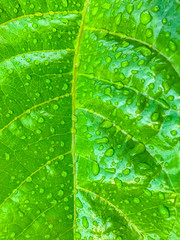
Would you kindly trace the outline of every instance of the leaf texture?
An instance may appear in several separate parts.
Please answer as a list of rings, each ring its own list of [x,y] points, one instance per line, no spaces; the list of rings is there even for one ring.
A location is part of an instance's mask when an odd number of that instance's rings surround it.
[[[0,0],[0,156],[0,239],[15,240],[61,240],[97,240],[180,240],[179,206],[180,179],[179,168],[179,142],[180,138],[179,121],[180,65],[179,61],[180,51],[180,2],[176,0],[131,1],[127,0],[45,0]]]

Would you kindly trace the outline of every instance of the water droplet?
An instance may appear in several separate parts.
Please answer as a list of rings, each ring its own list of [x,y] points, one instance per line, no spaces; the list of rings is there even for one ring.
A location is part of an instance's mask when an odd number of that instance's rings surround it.
[[[62,171],[61,175],[63,176],[61,177],[67,177],[67,173],[68,172]]]
[[[158,195],[160,200],[161,198],[162,200],[165,199],[164,193],[160,192]]]
[[[64,195],[64,191],[63,190],[59,190],[58,192],[58,196],[62,197]]]
[[[142,54],[142,55],[146,57],[151,55],[151,50],[146,47],[141,47],[140,50]]]
[[[30,6],[31,9],[34,9],[34,5],[32,3]]]
[[[127,168],[121,172],[125,175],[129,175],[130,174],[130,170],[131,169]]]
[[[132,3],[128,3],[130,4],[127,4],[126,9],[129,14],[131,14],[132,10],[133,12],[134,6]]]
[[[114,168],[105,168],[105,171],[109,173],[115,174],[116,173],[116,169]]]
[[[159,113],[156,112],[152,114],[151,119],[153,121],[157,121],[159,117]]]
[[[172,136],[176,136],[177,135],[177,131],[176,130],[172,130],[171,133]]]
[[[39,123],[43,123],[44,122],[44,118],[40,117],[38,121]]]
[[[165,17],[162,21],[163,24],[166,24],[167,23],[167,19]]]
[[[117,187],[120,188],[122,187],[122,181],[117,178],[114,179],[114,180]]]
[[[64,91],[68,89],[68,84],[65,83],[63,86],[62,90],[64,90]]]
[[[76,232],[76,239],[81,239],[81,234],[78,232]]]
[[[146,31],[146,37],[148,38],[152,37],[153,34],[152,29],[148,28]]]
[[[110,63],[112,61],[111,57],[107,57],[106,60],[107,63]]]
[[[128,66],[129,64],[129,62],[128,61],[125,61],[121,62],[121,67],[124,68]]]
[[[31,76],[27,74],[26,77],[27,80],[31,80]]]
[[[54,105],[53,108],[55,110],[56,110],[60,107],[58,105]]]
[[[39,65],[41,63],[37,60],[34,61],[35,65]]]
[[[152,17],[148,11],[143,11],[140,16],[140,19],[141,23],[145,25],[149,23],[152,19]]]
[[[139,10],[143,4],[142,0],[141,2],[139,2],[137,6],[137,10]]]
[[[105,138],[96,139],[95,142],[98,143],[108,143],[109,139],[108,141],[108,138],[104,137]]]
[[[107,87],[109,88],[106,88],[104,92],[105,94],[106,95],[111,97],[111,88]]]
[[[37,129],[36,132],[37,134],[41,134],[42,131],[39,129]]]
[[[134,202],[136,203],[140,203],[140,202],[139,198],[134,198]]]
[[[42,188],[41,187],[39,192],[41,193],[44,193],[44,189]]]
[[[175,51],[176,49],[176,45],[172,40],[171,42],[170,40],[169,45],[170,50]]]
[[[107,128],[107,129],[112,127],[113,124],[109,121],[104,121],[101,125],[102,128]]]
[[[122,237],[119,236],[115,239],[118,240],[123,240]]]
[[[162,205],[159,206],[159,211],[162,216],[162,217],[166,218],[170,217],[170,213],[168,208],[166,206]]]
[[[76,206],[79,208],[83,208],[83,205],[79,198],[77,196],[76,201]]]
[[[53,227],[52,223],[51,225],[50,223],[48,226],[49,229],[52,229]]]
[[[105,153],[106,158],[107,157],[109,157],[113,156],[114,152],[114,149],[113,148],[109,148]]]
[[[88,218],[84,216],[82,220],[82,223],[85,228],[88,228],[89,227],[89,223],[87,219]]]
[[[160,9],[160,7],[158,6],[154,6],[150,9],[154,12],[158,12]]]
[[[144,189],[144,193],[149,197],[153,196],[152,195],[151,191],[147,190],[149,189]]]
[[[92,167],[92,172],[94,176],[98,175],[100,170],[99,165],[97,162],[93,162]]]

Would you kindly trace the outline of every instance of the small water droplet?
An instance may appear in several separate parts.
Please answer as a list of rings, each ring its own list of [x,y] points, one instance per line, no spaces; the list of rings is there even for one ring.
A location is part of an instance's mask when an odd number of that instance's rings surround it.
[[[130,174],[130,170],[131,169],[127,168],[121,172],[125,175],[129,175]]]
[[[53,108],[55,110],[56,110],[60,107],[58,105],[54,105]]]
[[[159,117],[159,113],[156,112],[152,114],[151,119],[153,121],[157,121]]]
[[[113,124],[109,121],[104,121],[101,125],[102,128],[107,128],[107,129],[112,127]]]
[[[108,138],[104,137],[105,138],[96,139],[95,142],[98,143],[108,143],[109,139],[108,141]]]
[[[135,197],[137,198],[134,198],[134,202],[136,203],[140,203],[140,202],[139,198]]]
[[[58,192],[58,196],[62,197],[64,195],[64,191],[63,190],[59,190]]]
[[[39,123],[43,123],[44,122],[44,118],[40,117],[38,121]]]
[[[76,206],[79,208],[83,208],[83,205],[79,198],[77,196],[76,201]]]
[[[63,171],[62,171],[61,175],[63,176],[61,177],[65,177],[63,178],[67,177],[67,172]]]
[[[177,135],[177,131],[176,130],[172,130],[171,133],[172,136],[176,136]]]

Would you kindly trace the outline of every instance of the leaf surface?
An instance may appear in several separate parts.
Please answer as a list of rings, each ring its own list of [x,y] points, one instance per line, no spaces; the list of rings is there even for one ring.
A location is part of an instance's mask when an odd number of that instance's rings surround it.
[[[179,118],[180,66],[179,62],[180,48],[180,7],[178,0],[129,1],[121,0],[90,0],[86,2],[82,0],[41,1],[31,0],[0,0],[0,169],[1,173],[0,190],[0,239],[35,240],[69,240],[73,239],[94,240],[98,239],[111,240],[176,240],[180,239],[179,206],[179,139]]]

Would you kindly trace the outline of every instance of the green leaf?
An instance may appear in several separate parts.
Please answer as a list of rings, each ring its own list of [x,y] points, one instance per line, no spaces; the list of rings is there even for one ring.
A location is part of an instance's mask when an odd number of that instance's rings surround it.
[[[131,1],[127,0],[58,0],[0,0],[0,162],[0,239],[15,240],[42,240],[46,239],[55,240],[94,240],[98,239],[107,240],[180,240],[179,206],[180,179],[179,168],[179,142],[180,138],[179,121],[180,65],[179,61],[180,51],[180,2],[176,0]]]

